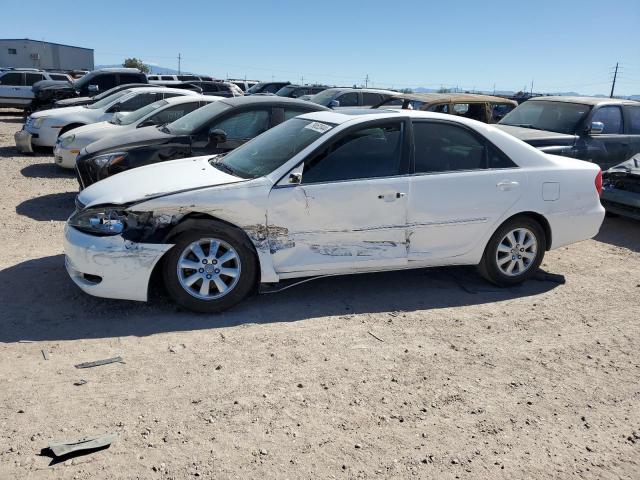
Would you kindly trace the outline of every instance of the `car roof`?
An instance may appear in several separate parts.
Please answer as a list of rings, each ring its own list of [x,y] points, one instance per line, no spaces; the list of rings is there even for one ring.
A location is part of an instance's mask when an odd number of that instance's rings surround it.
[[[273,95],[252,95],[248,96],[242,96],[231,98],[223,98],[223,102],[234,107],[244,106],[258,104],[270,105],[297,106],[303,106],[307,108],[311,107],[319,111],[322,110],[329,110],[328,108],[312,103],[308,101]]]
[[[433,103],[452,102],[463,103],[484,102],[501,103],[517,105],[515,101],[501,97],[480,94],[458,93],[413,93],[403,94],[397,93],[393,95],[394,98],[412,100],[428,103]]]
[[[550,101],[567,103],[571,103],[591,105],[612,104],[639,105],[640,103],[633,100],[599,97],[577,96],[540,96],[529,99],[527,102],[538,101]]]
[[[328,123],[337,124],[337,125],[349,122],[358,122],[371,119],[374,115],[378,118],[387,119],[412,117],[410,118],[417,118],[443,120],[457,122],[462,124],[487,125],[481,122],[463,117],[454,115],[416,110],[398,109],[356,109],[334,110],[323,111],[312,112],[301,115],[297,118]]]
[[[334,91],[342,93],[345,92],[354,92],[375,93],[379,93],[388,94],[399,95],[399,92],[383,89],[363,88],[341,87],[333,87],[325,90],[324,92]]]
[[[149,86],[145,87],[131,87],[132,93],[140,93],[153,92],[155,93],[159,91],[169,92],[174,93],[178,93],[182,95],[199,95],[198,93],[190,90],[173,88],[159,86]]]
[[[198,95],[186,95],[176,96],[163,99],[170,105],[192,102],[197,101],[202,101],[210,103],[212,102],[221,100],[224,97],[207,96],[196,94]]]

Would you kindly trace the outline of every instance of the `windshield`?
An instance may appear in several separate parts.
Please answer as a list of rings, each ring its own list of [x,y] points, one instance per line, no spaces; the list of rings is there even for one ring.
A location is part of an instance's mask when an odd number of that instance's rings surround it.
[[[97,109],[104,108],[117,99],[131,92],[130,90],[122,90],[117,92],[102,99],[92,104],[86,106],[86,108],[93,109]]]
[[[254,85],[247,90],[247,93],[256,93],[260,92],[265,85],[265,83],[261,82]]]
[[[319,104],[323,106],[328,106],[331,101],[335,96],[337,92],[336,90],[328,89],[314,95],[309,99],[311,102]]]
[[[231,152],[220,160],[216,158],[212,159],[213,165],[220,165],[221,169],[243,178],[255,178],[267,175],[285,163],[298,153],[331,129],[334,125],[316,121],[293,118],[269,130]]]
[[[279,96],[282,96],[286,97],[288,96],[299,87],[293,86],[285,86],[278,90],[275,94]]]
[[[166,130],[170,133],[176,135],[191,135],[221,113],[233,107],[221,101],[216,101],[211,104],[198,109],[182,117],[167,125],[166,126]]]
[[[84,75],[78,79],[73,82],[74,88],[77,90],[81,90],[91,79],[95,77],[95,73],[91,72]]]
[[[134,123],[155,111],[163,107],[169,103],[165,100],[160,100],[148,105],[147,105],[124,116],[118,115],[114,122],[120,125],[129,125]]]
[[[576,129],[591,109],[589,105],[551,101],[528,101],[523,103],[506,115],[498,124],[518,126],[567,134],[575,134]]]

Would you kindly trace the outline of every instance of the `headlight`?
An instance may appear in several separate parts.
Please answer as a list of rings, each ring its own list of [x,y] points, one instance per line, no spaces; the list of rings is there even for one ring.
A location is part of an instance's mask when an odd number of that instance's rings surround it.
[[[127,217],[122,209],[111,207],[93,208],[87,210],[74,213],[68,220],[69,225],[88,233],[96,235],[117,235],[123,232],[126,226]]]
[[[125,152],[116,152],[97,156],[91,159],[91,162],[95,164],[100,169],[106,168],[107,169],[112,166],[123,161],[127,155]]]
[[[63,137],[60,140],[60,144],[59,142],[60,147],[64,148],[70,145],[75,139],[75,134],[71,134]]]
[[[44,117],[38,117],[31,124],[34,129],[38,129],[41,126],[45,119]]]

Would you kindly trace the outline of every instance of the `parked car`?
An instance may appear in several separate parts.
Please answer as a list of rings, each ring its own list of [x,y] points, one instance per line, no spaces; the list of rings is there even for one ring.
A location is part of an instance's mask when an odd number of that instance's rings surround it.
[[[392,97],[397,96],[399,93],[390,90],[351,88],[329,88],[311,97],[310,101],[330,108],[347,107],[351,108],[358,107],[372,107],[378,105]],[[400,100],[394,100],[399,104]]]
[[[146,75],[135,68],[107,68],[92,71],[75,81],[39,81],[32,86],[34,99],[27,108],[29,113],[45,109],[51,108],[55,101],[62,99],[83,96],[91,97],[121,84],[142,83],[148,83]]]
[[[609,169],[603,173],[604,184],[602,196],[602,203],[609,214],[620,215],[640,220],[640,153],[630,159],[620,164]]]
[[[188,90],[150,87],[119,91],[91,105],[53,109],[34,113],[28,117],[22,130],[15,134],[15,140],[18,150],[22,152],[33,152],[33,146],[46,147],[53,147],[60,135],[77,127],[98,122],[111,120],[118,112],[129,113],[158,100],[180,95],[200,95]]]
[[[228,82],[216,81],[194,81],[189,83],[202,89],[202,95],[208,95],[224,97],[231,97],[244,95],[241,89],[237,86]]]
[[[17,108],[24,109],[33,101],[34,97],[32,86],[36,83],[44,80],[70,82],[72,78],[67,75],[60,73],[52,73],[36,69],[8,69],[0,72],[0,108]]]
[[[234,149],[256,136],[292,117],[314,111],[325,110],[325,108],[308,102],[274,96],[224,98],[197,110],[163,127],[148,127],[106,138],[93,143],[82,149],[76,160],[76,170],[81,189],[112,175],[137,167],[164,161],[200,155],[224,153]]]
[[[521,104],[502,119],[497,126],[503,130],[546,152],[585,160],[598,164],[604,171],[627,160],[640,151],[640,103],[628,100],[588,97],[572,97],[550,96],[533,98]]]
[[[215,81],[217,80],[210,76],[192,75],[191,74],[183,75],[164,74],[164,75],[157,74],[155,75],[147,75],[148,81],[181,81],[185,82],[198,81]]]
[[[116,113],[112,120],[95,123],[76,128],[60,135],[54,148],[54,162],[59,166],[65,168],[75,168],[77,156],[81,149],[94,142],[107,137],[145,127],[163,125],[174,121],[195,110],[219,99],[219,97],[207,97],[191,95],[182,95],[156,101],[128,114]]]
[[[314,95],[323,91],[329,88],[328,86],[316,85],[286,85],[274,93],[279,96],[294,98],[299,98],[305,95]]]
[[[491,126],[461,117],[407,110],[366,112],[359,115],[325,111],[306,114],[282,123],[224,156],[190,158],[151,165],[108,178],[79,193],[76,210],[65,227],[66,269],[80,289],[95,296],[145,301],[152,272],[157,268],[171,297],[183,307],[202,312],[220,311],[235,305],[260,285],[293,278],[446,265],[478,265],[483,276],[497,285],[512,286],[533,277],[546,252],[596,235],[605,214],[599,200],[602,174],[596,164],[545,154]]]
[[[54,102],[52,108],[60,108],[74,106],[90,105],[91,104],[101,100],[106,97],[123,90],[128,89],[132,89],[138,87],[152,87],[156,86],[160,87],[163,85],[137,83],[132,84],[123,84],[112,88],[92,97],[75,97],[58,100]]]
[[[264,94],[274,94],[283,87],[290,84],[290,82],[275,81],[271,82],[260,82],[252,86],[245,91],[245,95]]]
[[[480,121],[486,123],[496,123],[517,106],[517,102],[500,97],[476,94],[440,93],[413,93],[411,94],[398,94],[391,96],[372,108],[396,108],[428,111],[456,115]]]
[[[190,90],[200,94],[203,94],[203,89],[195,83],[201,83],[198,81],[191,82],[187,81],[154,81],[149,83],[150,85],[166,87],[171,88],[176,88]]]
[[[231,79],[227,79],[226,81],[234,84],[240,88],[243,92],[245,92],[252,87],[258,83],[261,83],[257,80],[253,80]]]

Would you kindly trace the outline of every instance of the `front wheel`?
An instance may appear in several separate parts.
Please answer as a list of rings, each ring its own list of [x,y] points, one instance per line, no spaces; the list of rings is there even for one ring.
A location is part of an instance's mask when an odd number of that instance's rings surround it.
[[[496,231],[489,241],[481,261],[478,267],[480,274],[489,281],[500,286],[511,286],[521,283],[530,278],[535,274],[544,257],[546,239],[544,231],[537,221],[527,217],[515,217],[504,224]]]
[[[174,247],[168,253],[163,266],[163,277],[166,288],[171,297],[180,305],[194,311],[206,313],[220,312],[233,306],[246,297],[255,285],[257,270],[257,263],[250,247],[239,231],[222,225],[220,229],[187,232],[179,236]]]

